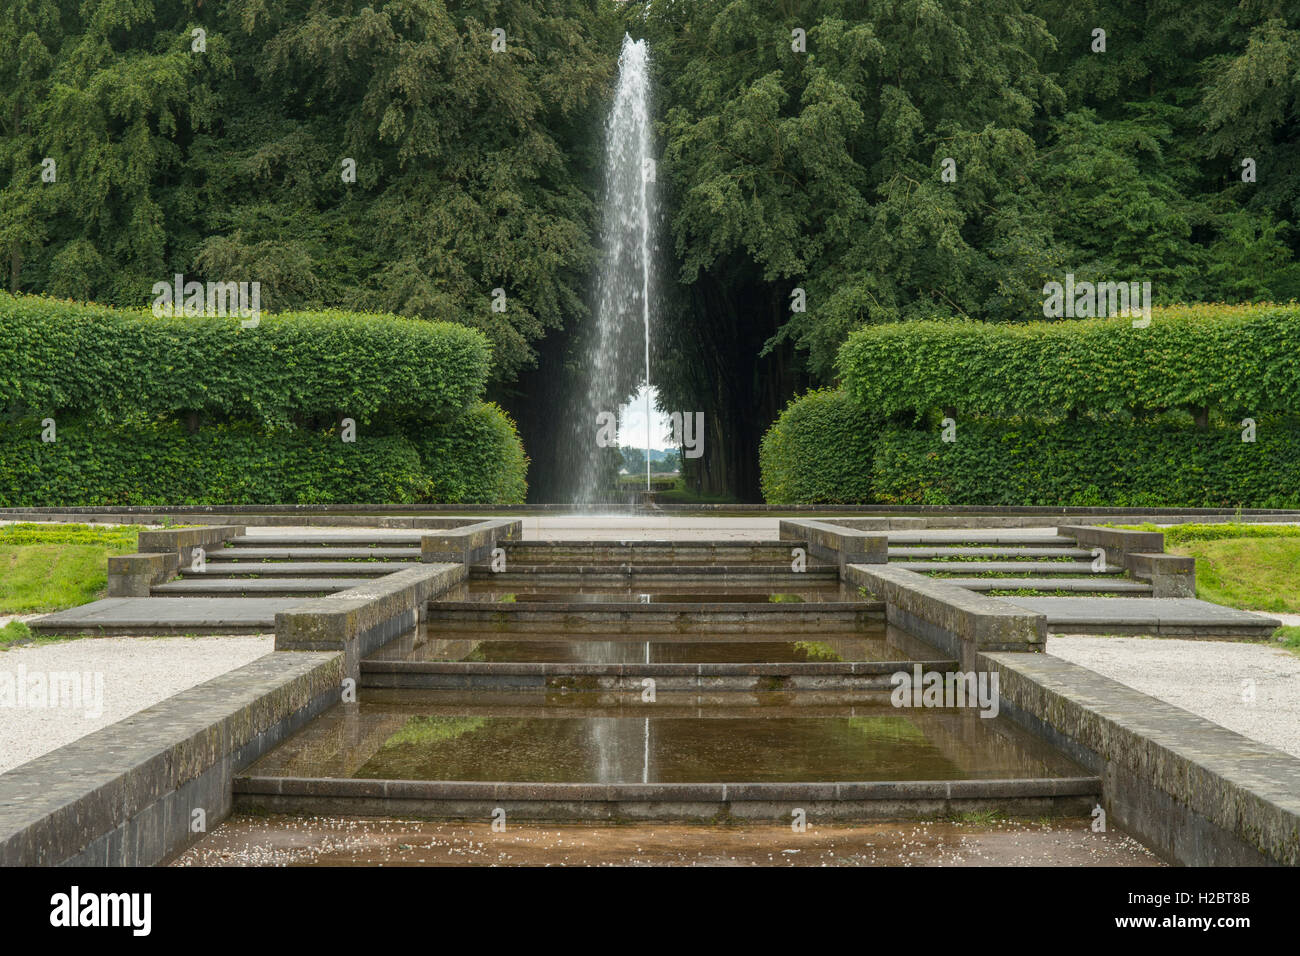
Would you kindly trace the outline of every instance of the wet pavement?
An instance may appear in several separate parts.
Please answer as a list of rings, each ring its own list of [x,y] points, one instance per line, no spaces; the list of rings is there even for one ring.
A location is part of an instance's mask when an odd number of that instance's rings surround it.
[[[760,826],[521,824],[505,821],[504,830],[494,830],[491,822],[457,823],[372,819],[274,816],[236,816],[226,821],[172,863],[178,866],[913,866],[986,866],[1139,867],[1162,866],[1161,861],[1129,836],[1116,831],[1092,832],[1089,818],[1022,821],[981,818],[924,822],[895,822],[826,826],[809,821],[805,832],[795,833],[789,825]]]

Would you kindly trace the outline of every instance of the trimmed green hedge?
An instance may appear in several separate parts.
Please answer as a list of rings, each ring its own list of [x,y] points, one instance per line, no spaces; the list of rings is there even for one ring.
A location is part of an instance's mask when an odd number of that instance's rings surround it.
[[[335,311],[262,315],[258,326],[242,330],[238,318],[155,317],[146,309],[128,311],[39,297],[0,295],[0,411],[39,417],[73,414],[106,422],[143,421],[200,411],[221,420],[249,420],[272,426],[305,419],[346,415],[364,423],[378,418],[419,417],[450,420],[475,401],[485,388],[490,366],[490,347],[482,333],[456,324]]]
[[[871,460],[880,422],[866,413],[840,390],[819,390],[792,400],[765,435],[760,446],[761,488],[766,501],[775,504],[804,503],[845,503],[869,501],[871,490]]]
[[[59,428],[55,443],[41,443],[38,426],[8,426],[0,430],[0,504],[7,506],[324,503],[338,501],[365,502],[409,502],[418,500],[425,485],[418,454],[403,436],[358,436],[356,443],[343,443],[337,434],[284,430],[268,432],[250,425],[205,427],[192,436],[178,425],[107,427],[80,423]]]
[[[1240,428],[1202,430],[1165,423],[1121,423],[1086,419],[1048,424],[984,420],[958,423],[955,442],[943,443],[939,429],[923,430],[883,424],[842,392],[814,391],[792,402],[764,436],[760,454],[762,490],[768,503],[864,503],[1154,507],[1300,507],[1300,423],[1293,419],[1260,419],[1254,443],[1242,442]]]
[[[1131,319],[1113,318],[1001,324],[954,321],[919,321],[864,327],[852,333],[838,354],[845,389],[864,407],[885,415],[952,406],[964,412],[1010,417],[1045,412],[1218,407],[1228,414],[1263,415],[1300,409],[1300,306],[1206,306],[1155,308],[1148,328],[1133,328]]]
[[[0,506],[335,503],[522,503],[527,462],[512,423],[494,406],[478,404],[452,423],[428,425],[415,442],[401,433],[371,435],[361,427],[354,443],[343,443],[337,433],[288,429],[268,430],[249,424],[205,427],[192,435],[179,425],[104,426],[84,422],[59,426],[55,443],[41,443],[39,423],[27,422],[0,426]]]
[[[419,455],[429,485],[425,493],[428,501],[453,503],[523,503],[527,493],[526,473],[529,462],[513,421],[494,403],[480,403],[451,423],[429,425],[411,432],[413,444]]]
[[[1055,424],[959,423],[955,443],[942,443],[939,432],[890,427],[881,434],[872,465],[872,500],[885,503],[1150,507],[1300,507],[1300,424],[1260,421],[1255,443],[1242,443],[1240,429],[1200,431],[1163,425],[1115,424],[1088,421]]]

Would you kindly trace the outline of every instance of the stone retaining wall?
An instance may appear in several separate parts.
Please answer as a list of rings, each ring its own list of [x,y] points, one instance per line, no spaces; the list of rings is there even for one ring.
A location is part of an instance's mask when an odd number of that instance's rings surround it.
[[[1078,666],[1048,655],[993,653],[980,655],[980,667],[998,672],[1002,713],[1059,748],[1079,764],[1102,777],[1108,818],[1171,862],[1186,865],[1300,865],[1300,760]]]
[[[0,866],[71,865],[119,866],[154,865],[185,849],[202,834],[194,831],[199,810],[209,831],[231,812],[231,778],[338,700],[343,676],[341,654],[271,654],[173,697],[0,775]]]

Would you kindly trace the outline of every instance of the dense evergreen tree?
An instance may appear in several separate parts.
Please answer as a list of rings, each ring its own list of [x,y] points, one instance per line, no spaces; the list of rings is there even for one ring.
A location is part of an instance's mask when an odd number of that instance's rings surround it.
[[[758,498],[757,443],[793,392],[836,380],[836,350],[854,326],[940,315],[1013,322],[1041,315],[1043,282],[1063,276],[1152,281],[1157,302],[1299,297],[1300,8],[1284,0],[671,0],[388,0],[8,0],[0,12],[0,247],[6,287],[126,305],[146,304],[153,283],[172,276],[262,281],[266,308],[339,306],[461,321],[486,331],[495,346],[494,396],[515,410],[539,473],[564,464],[546,450],[588,310],[595,255],[603,120],[623,30],[651,41],[666,245],[655,359],[665,407],[706,411],[705,458],[683,462],[703,490]],[[492,309],[493,289],[505,291],[505,312]]]

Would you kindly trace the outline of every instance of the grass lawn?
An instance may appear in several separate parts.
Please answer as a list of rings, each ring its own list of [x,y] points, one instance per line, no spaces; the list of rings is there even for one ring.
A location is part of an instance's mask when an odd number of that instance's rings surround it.
[[[1132,526],[1140,530],[1159,530],[1164,532],[1167,552],[1196,558],[1197,596],[1205,600],[1246,610],[1300,614],[1300,526],[1245,524],[1198,525],[1190,524],[1160,529],[1154,525]]]
[[[139,528],[131,526],[106,526],[18,524],[0,527],[0,614],[18,614],[54,611],[83,604],[103,596],[106,586],[107,556],[135,551]],[[0,631],[0,642],[20,635],[6,633]]]
[[[1300,626],[1280,627],[1274,635],[1274,639],[1280,642],[1284,646],[1300,655]]]
[[[0,649],[12,643],[30,638],[32,633],[25,623],[18,621],[12,621],[0,628]]]
[[[677,477],[671,489],[661,492],[657,496],[658,502],[665,504],[689,505],[694,504],[731,504],[737,502],[733,496],[723,495],[702,495],[688,487],[684,478]]]

